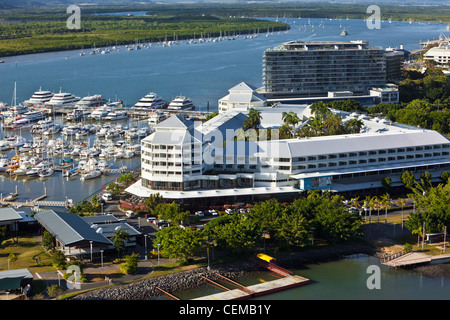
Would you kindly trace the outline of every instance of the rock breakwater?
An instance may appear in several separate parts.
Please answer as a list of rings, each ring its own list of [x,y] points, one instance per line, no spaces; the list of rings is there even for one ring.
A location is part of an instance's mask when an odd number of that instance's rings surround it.
[[[95,290],[72,297],[71,300],[147,300],[156,298],[164,295],[158,288],[173,294],[179,291],[194,289],[199,287],[208,283],[202,276],[215,281],[220,281],[220,277],[214,273],[217,273],[231,279],[235,280],[253,273],[265,271],[262,267],[258,265],[254,259],[250,259],[245,261],[221,265],[216,265],[209,270],[202,268],[137,281],[129,284],[117,285],[113,285],[109,287]],[[374,254],[375,250],[372,247],[363,245],[345,245],[285,254],[273,255],[277,260],[277,264],[285,268],[294,268],[305,264],[321,262],[338,259],[348,255],[360,253],[367,254]]]

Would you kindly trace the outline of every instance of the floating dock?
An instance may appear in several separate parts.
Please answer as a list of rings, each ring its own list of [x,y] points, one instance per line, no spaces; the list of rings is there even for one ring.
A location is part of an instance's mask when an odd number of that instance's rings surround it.
[[[231,290],[210,295],[194,299],[192,300],[242,300],[269,294],[280,291],[304,285],[309,284],[310,280],[306,278],[296,275],[292,275],[287,277],[250,286],[246,287],[246,290],[238,289]]]

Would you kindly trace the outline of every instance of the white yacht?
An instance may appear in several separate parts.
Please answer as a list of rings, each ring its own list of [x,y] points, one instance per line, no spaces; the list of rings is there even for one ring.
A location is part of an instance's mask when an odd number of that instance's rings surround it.
[[[159,112],[152,112],[150,115],[149,119],[148,117],[148,123],[151,124],[157,124],[167,119],[167,115],[163,113]]]
[[[94,95],[92,96],[88,96],[84,97],[75,104],[76,109],[77,108],[79,107],[88,108],[96,108],[100,106],[105,104],[107,102],[106,99],[104,99],[102,95]]]
[[[3,172],[7,170],[9,163],[9,158],[5,157],[1,157],[3,158],[0,158],[0,172]]]
[[[194,110],[195,107],[193,103],[190,99],[190,98],[183,96],[179,96],[172,100],[168,106],[168,109],[172,111],[177,111]]]
[[[126,119],[128,118],[128,114],[124,111],[111,111],[105,118],[105,120],[115,121],[118,120]]]
[[[56,109],[66,108],[70,107],[74,107],[77,102],[80,101],[80,97],[77,97],[70,93],[65,93],[61,92],[53,95],[53,97],[46,104],[45,102],[45,107]]]
[[[95,178],[100,176],[101,174],[100,170],[93,170],[85,174],[81,174],[83,175],[80,177],[80,180],[86,180]]]
[[[79,126],[73,125],[75,126],[68,126],[63,128],[62,131],[63,135],[68,136],[75,136],[75,134],[81,130]]]
[[[161,109],[166,108],[167,104],[164,100],[155,93],[151,92],[146,95],[137,102],[132,108],[132,109],[140,111],[145,111],[155,109]]]
[[[45,113],[38,111],[29,111],[24,113],[13,121],[5,126],[6,129],[16,130],[17,129],[29,128],[31,127],[38,122],[45,119],[46,117]]]
[[[92,111],[89,117],[95,120],[101,120],[105,118],[111,111],[112,113],[113,108],[108,105],[103,105],[99,107]]]
[[[43,91],[41,87],[38,91],[35,91],[33,95],[28,100],[24,101],[24,105],[28,107],[31,106],[43,106],[45,103],[50,101],[54,94],[50,91],[44,90]]]
[[[81,121],[89,118],[91,114],[91,111],[85,107],[77,107],[77,108],[68,114],[67,115],[65,119],[68,121]]]
[[[35,134],[41,134],[45,132],[47,130],[51,128],[54,124],[54,123],[51,117],[42,120],[39,120],[36,124],[32,125],[30,132],[30,133]]]
[[[14,105],[16,106],[7,107],[9,108],[5,111],[2,111],[2,116],[3,114],[6,118],[7,117],[13,118],[21,115],[24,113],[29,111],[29,110],[26,106],[20,105]]]

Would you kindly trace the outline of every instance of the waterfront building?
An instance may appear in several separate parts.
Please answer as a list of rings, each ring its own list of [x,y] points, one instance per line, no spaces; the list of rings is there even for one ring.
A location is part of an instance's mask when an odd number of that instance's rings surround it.
[[[399,103],[400,99],[399,98],[399,94],[398,87],[392,84],[388,84],[384,87],[380,88],[372,88],[370,91],[370,95],[374,97],[377,97],[376,102],[377,103]]]
[[[239,111],[247,112],[251,108],[257,108],[267,106],[267,99],[258,93],[257,94],[256,88],[244,82],[243,81],[229,90],[229,94],[218,100],[218,107],[219,113],[223,112],[230,109],[235,109]]]
[[[263,57],[263,87],[259,90],[266,98],[271,99],[301,97],[326,97],[328,92],[351,91],[355,95],[367,95],[370,89],[374,87],[383,87],[386,82],[386,63],[385,50],[377,47],[370,47],[367,41],[358,40],[346,42],[340,41],[292,41],[284,43],[274,48],[266,50]]]
[[[259,139],[252,138],[252,132],[246,132],[248,140],[238,133],[247,116],[243,113],[230,109],[203,123],[195,123],[175,115],[156,126],[153,134],[142,140],[142,174],[140,179],[125,191],[143,198],[158,193],[168,200],[199,204],[206,201],[231,203],[258,200],[271,197],[291,196],[313,189],[329,190],[335,192],[354,192],[382,187],[382,179],[389,175],[394,186],[401,184],[400,176],[406,170],[413,171],[418,179],[420,172],[429,171],[435,179],[450,168],[450,143],[448,139],[435,131],[398,124],[393,124],[385,119],[373,118],[352,113],[340,112],[344,122],[353,119],[360,119],[363,123],[362,133],[308,138],[277,139],[276,130],[271,131],[270,140],[264,138],[263,125],[259,131]],[[309,118],[310,108],[291,106],[303,121]],[[272,108],[260,108],[263,119],[265,111]]]
[[[404,63],[408,54],[406,50],[401,49],[397,49],[387,48],[385,53],[386,63],[386,83],[400,81],[402,78],[402,71]]]
[[[429,60],[433,61],[437,64],[442,65],[447,64],[450,60],[450,39],[446,38],[448,39],[445,39],[440,41],[438,46],[430,48],[423,56],[424,60]]]
[[[80,216],[72,213],[49,210],[38,213],[34,216],[40,225],[55,238],[55,247],[64,253],[67,258],[75,259],[89,258],[91,254],[99,258],[101,250],[108,254],[115,250],[115,248],[111,241],[105,237],[100,230],[94,228]]]

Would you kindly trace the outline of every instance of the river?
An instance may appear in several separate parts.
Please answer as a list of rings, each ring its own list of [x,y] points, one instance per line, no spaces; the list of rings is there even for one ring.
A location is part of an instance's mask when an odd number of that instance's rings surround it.
[[[340,260],[315,264],[307,264],[302,269],[291,270],[295,274],[311,280],[310,284],[252,299],[255,300],[386,300],[448,300],[450,296],[450,278],[438,277],[428,277],[416,272],[405,270],[400,268],[396,269],[382,265],[377,258],[364,254],[354,254]],[[191,299],[220,292],[217,288],[207,285],[198,289],[175,293],[177,297],[183,300]],[[277,279],[273,274],[263,273],[246,277],[238,280],[239,284],[250,285]],[[368,266],[375,266],[380,272],[379,287],[370,287],[376,280],[372,280],[375,274]]]
[[[412,50],[419,48],[419,42],[438,38],[441,32],[446,32],[445,24],[397,21],[389,22],[383,21],[380,29],[369,29],[363,20],[337,20],[298,18],[280,20],[291,24],[291,29],[286,32],[263,34],[253,38],[240,37],[234,40],[196,44],[182,44],[164,47],[153,44],[150,49],[128,51],[123,47],[106,55],[80,56],[80,50],[37,54],[3,58],[6,62],[0,65],[0,101],[11,103],[13,97],[14,83],[17,83],[17,101],[24,101],[40,88],[54,92],[65,91],[82,97],[99,93],[112,100],[120,99],[130,107],[148,92],[155,92],[167,100],[179,95],[187,95],[193,100],[199,110],[206,110],[209,104],[210,111],[217,111],[217,100],[228,93],[228,89],[243,81],[257,87],[262,85],[262,59],[264,50],[291,40],[368,40],[371,46],[391,47]],[[440,299],[449,297],[450,287],[447,279],[423,277],[419,274],[407,271],[390,269],[380,266],[382,273],[381,289],[369,290],[366,285],[367,266],[380,263],[371,257],[357,255],[339,261],[310,265],[293,272],[312,280],[309,285],[264,297],[266,299]],[[0,189],[3,195],[18,189],[20,200],[32,199],[43,194],[44,187],[50,200],[64,200],[66,196],[77,202],[95,192],[115,177],[109,176],[83,182],[78,179],[64,179],[59,172],[50,178],[14,180],[4,175],[0,175]],[[124,160],[122,164],[132,167],[139,165],[139,158]],[[196,290],[194,295],[208,294],[210,288],[205,288],[200,291]],[[256,277],[241,280],[252,284],[261,280]],[[339,35],[344,26],[349,34],[345,38]],[[187,298],[193,293],[186,293]]]

